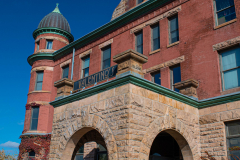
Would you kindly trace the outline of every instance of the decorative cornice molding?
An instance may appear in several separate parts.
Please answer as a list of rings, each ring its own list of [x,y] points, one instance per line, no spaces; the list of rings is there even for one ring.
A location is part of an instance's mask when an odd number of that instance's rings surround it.
[[[164,63],[162,63],[158,65],[154,66],[144,70],[143,71],[144,74],[154,72],[166,67],[169,67],[180,63],[185,61],[185,57],[184,56],[180,56],[182,57],[179,57],[175,59],[168,61]]]
[[[215,45],[213,45],[213,51],[217,51],[229,48],[240,44],[240,36],[220,43],[219,43]]]
[[[43,60],[54,60],[54,58],[53,54],[45,53],[37,53],[39,54],[34,54],[29,56],[27,60],[30,65],[32,66],[35,61],[41,60],[45,59]]]
[[[83,58],[91,54],[92,53],[92,49],[91,49],[89,50],[88,50],[84,52],[79,55],[79,58]]]
[[[52,71],[54,70],[54,67],[42,66],[38,67],[36,67],[32,69],[30,73],[34,72],[39,71],[47,70]]]
[[[38,91],[32,91],[27,94],[30,95],[28,94],[38,93],[51,93],[51,91],[48,91],[40,90]]]
[[[99,49],[101,49],[113,43],[113,39],[111,39],[99,45]]]
[[[64,30],[57,28],[49,27],[45,27],[47,28],[42,28],[36,29],[33,33],[33,38],[36,39],[36,37],[42,34],[51,33],[60,35],[66,37],[69,41],[70,43],[73,42],[74,38],[72,34]]]
[[[43,36],[45,37],[41,37],[35,40],[35,43],[41,40],[42,39],[53,40],[57,40],[62,42],[68,45],[69,43],[69,42],[63,39],[63,38],[51,36]]]
[[[165,96],[172,99],[176,100],[194,107],[197,108],[203,108],[223,104],[240,100],[240,93],[230,94],[232,95],[221,96],[209,99],[197,101],[199,100],[197,100],[184,95],[176,92],[164,87],[154,83],[145,79],[134,76],[130,74],[127,75],[113,80],[112,80],[87,89],[70,95],[61,99],[50,102],[50,105],[56,107],[83,99],[102,92],[121,86],[129,83],[146,89]]]
[[[71,59],[68,60],[60,64],[60,66],[61,68],[71,63]]]

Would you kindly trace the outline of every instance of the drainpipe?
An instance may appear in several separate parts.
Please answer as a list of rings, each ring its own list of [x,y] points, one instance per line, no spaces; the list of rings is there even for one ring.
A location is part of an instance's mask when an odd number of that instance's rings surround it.
[[[71,80],[73,80],[73,76],[74,62],[75,52],[75,48],[73,48],[73,55],[72,62],[71,75]]]

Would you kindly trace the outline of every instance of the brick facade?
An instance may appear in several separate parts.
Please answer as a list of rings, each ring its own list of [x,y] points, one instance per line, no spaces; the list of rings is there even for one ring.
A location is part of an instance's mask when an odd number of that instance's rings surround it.
[[[69,44],[69,39],[58,33],[46,33],[38,35],[35,40],[36,45],[33,55],[49,54],[54,58],[40,58],[36,60],[30,56],[32,63],[29,61],[32,66],[27,105],[36,104],[40,107],[37,131],[30,131],[31,117],[31,108],[26,110],[24,129],[24,134],[39,133],[47,134],[51,132],[52,136],[49,159],[72,159],[81,145],[91,146],[96,144],[86,144],[93,139],[107,148],[109,159],[134,159],[149,160],[150,150],[156,136],[164,130],[176,140],[185,159],[199,159],[207,151],[218,159],[227,159],[227,152],[225,128],[225,122],[240,119],[238,112],[238,100],[227,101],[220,105],[214,103],[203,108],[197,106],[208,98],[218,99],[217,96],[222,96],[238,92],[240,88],[223,91],[219,55],[222,50],[230,48],[239,44],[240,31],[238,17],[240,17],[240,1],[234,0],[237,18],[232,21],[220,26],[215,25],[213,0],[173,0],[151,9],[143,8],[141,15],[134,18],[125,23],[121,23],[120,18],[151,2],[147,1],[137,6],[135,0],[122,0],[112,15],[112,22],[120,23],[117,28],[109,30],[93,40],[87,39],[90,34],[86,36],[86,42],[78,40]],[[58,102],[55,98],[72,95],[72,83],[82,78],[82,58],[90,55],[89,75],[101,71],[102,61],[102,48],[111,45],[111,66],[118,65],[124,69],[124,65],[114,60],[116,56],[130,50],[135,50],[135,34],[139,31],[143,31],[143,57],[147,58],[146,63],[140,64],[140,68],[135,67],[136,56],[128,63],[135,65],[129,68],[130,74],[136,73],[148,81],[152,81],[152,73],[161,72],[161,87],[167,89],[167,95],[148,88],[129,83],[124,85],[119,84],[113,89],[97,92],[92,95],[73,102],[67,101],[62,105],[52,107],[52,103]],[[182,90],[180,93],[198,98],[192,105],[187,102],[193,100],[188,97],[178,94],[183,97],[177,100],[172,97],[170,68],[179,64],[181,68],[181,81],[179,85]],[[169,18],[174,15],[178,15],[179,23],[179,42],[169,44]],[[160,25],[160,49],[151,51],[151,27],[154,23]],[[37,71],[44,71],[42,90],[35,92],[36,76]],[[69,65],[68,80],[62,79],[62,67]],[[119,78],[115,77],[98,83],[97,86],[108,84]],[[53,46],[51,50],[46,50],[46,40],[53,40]],[[198,84],[191,88],[184,88],[184,82],[191,82]],[[74,60],[73,80],[70,80],[73,61]],[[118,76],[126,72],[119,69]],[[93,85],[85,88],[92,89]],[[73,50],[75,50],[75,55],[73,59]],[[38,41],[40,45],[37,52]],[[61,86],[67,83],[69,86]],[[91,149],[85,152],[90,153]]]

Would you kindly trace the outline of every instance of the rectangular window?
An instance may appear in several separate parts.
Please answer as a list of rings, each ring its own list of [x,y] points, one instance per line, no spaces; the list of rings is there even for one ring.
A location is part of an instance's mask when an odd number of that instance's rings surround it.
[[[174,16],[170,18],[169,19],[169,43],[171,44],[176,42],[179,41],[179,29],[178,20],[178,16],[176,16],[178,15]]]
[[[68,78],[69,72],[69,65],[65,66],[62,68],[62,78]]]
[[[141,31],[135,34],[136,47],[135,45],[136,48],[136,51],[142,54],[143,54],[143,32]]]
[[[82,78],[89,76],[89,68],[90,60],[90,56],[88,56],[82,59],[83,64],[82,67],[83,65],[82,69],[83,67],[82,72]]]
[[[53,41],[47,40],[46,49],[52,49]]]
[[[152,41],[151,39],[152,45],[152,51],[154,51],[158,49],[160,49],[160,37],[159,24],[152,26]]]
[[[39,49],[39,42],[35,43],[37,44],[37,52]]]
[[[239,147],[240,145],[240,121],[232,121],[234,122],[230,122],[226,123],[226,131],[227,145],[228,155],[230,160],[234,160],[239,159],[235,157],[240,157],[240,151],[238,150],[233,150],[234,147]]]
[[[175,88],[174,89],[174,84],[180,82],[181,82],[181,70],[180,65],[176,66],[175,66],[169,69],[171,69],[171,89],[177,92],[179,92],[179,90]]]
[[[137,4],[137,5],[143,2],[143,0],[136,0]]]
[[[234,0],[215,0],[214,2],[216,22],[216,25],[220,25],[231,20],[235,19],[236,17],[235,7],[234,4]]]
[[[221,53],[220,57],[221,61],[221,65],[223,85],[223,90],[226,90],[238,87],[240,86],[240,47],[238,47],[230,50],[224,51],[226,52]]]
[[[32,110],[31,115],[31,123],[30,130],[37,130],[38,122],[39,111],[39,107],[32,107],[31,112]]]
[[[45,72],[41,71],[39,72],[35,72],[37,73],[36,80],[35,90],[42,90],[43,77],[43,73]]]
[[[107,68],[111,66],[111,46],[107,47],[102,50],[102,55],[103,53],[102,58],[102,70]]]
[[[153,73],[152,76],[152,81],[157,84],[161,85],[161,73],[159,72],[155,72],[157,73]]]

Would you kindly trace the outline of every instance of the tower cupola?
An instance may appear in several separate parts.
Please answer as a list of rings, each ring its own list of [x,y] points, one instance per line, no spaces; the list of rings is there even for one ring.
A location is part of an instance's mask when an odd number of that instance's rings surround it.
[[[57,2],[56,8],[50,13],[43,18],[40,22],[38,26],[38,29],[33,32],[33,36],[35,40],[37,36],[41,34],[48,33],[53,33],[58,34],[65,37],[71,42],[74,40],[73,35],[72,37],[70,26],[67,20],[61,13],[58,6],[59,5]]]

